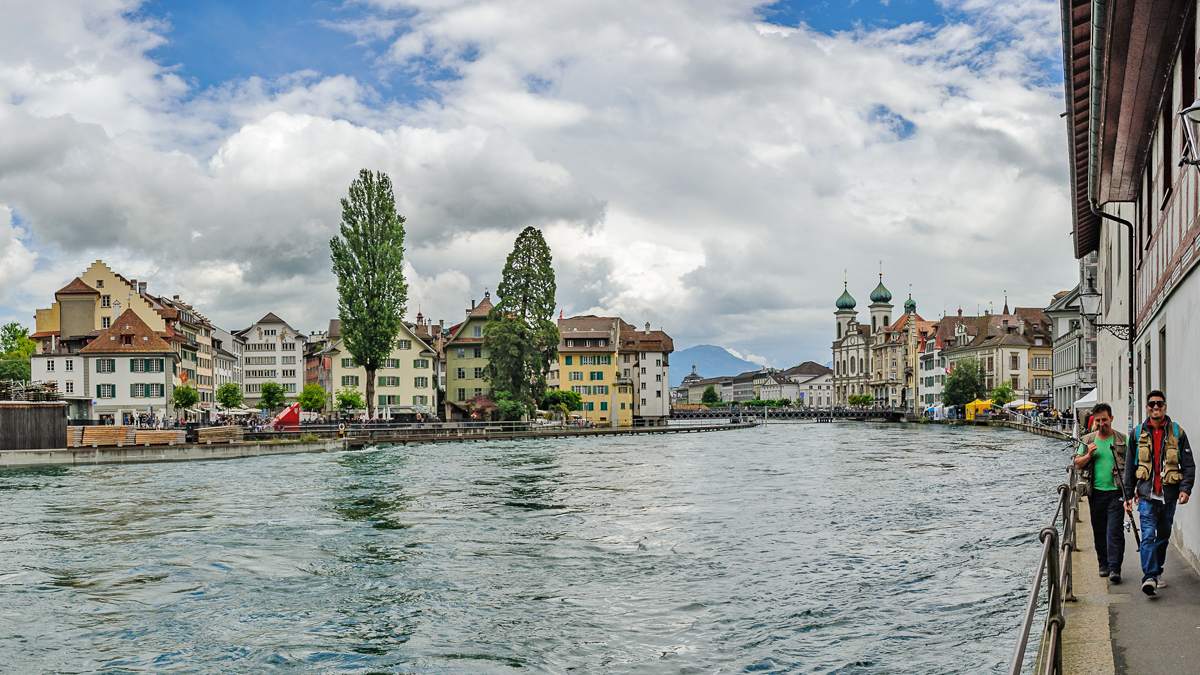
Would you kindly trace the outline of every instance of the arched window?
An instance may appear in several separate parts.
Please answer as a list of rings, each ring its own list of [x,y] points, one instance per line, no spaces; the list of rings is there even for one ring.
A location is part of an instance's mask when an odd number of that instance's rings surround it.
[[[890,322],[890,318],[887,316],[883,316],[883,326],[888,326]]]
[[[878,330],[877,323],[877,318],[876,316],[872,316],[872,333],[874,333]]]
[[[855,357],[852,355],[849,362],[850,368],[849,372],[852,374],[856,372],[856,368]]]
[[[838,321],[837,328],[837,339],[841,340],[842,334],[842,324]]]

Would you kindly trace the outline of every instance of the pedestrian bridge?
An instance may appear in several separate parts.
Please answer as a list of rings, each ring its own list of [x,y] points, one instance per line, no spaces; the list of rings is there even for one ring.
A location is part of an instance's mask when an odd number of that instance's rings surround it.
[[[906,412],[902,410],[879,408],[859,409],[843,408],[744,408],[714,408],[706,410],[672,410],[671,419],[745,419],[752,418],[763,421],[775,422],[802,421],[831,422],[835,420],[901,422],[905,420]]]

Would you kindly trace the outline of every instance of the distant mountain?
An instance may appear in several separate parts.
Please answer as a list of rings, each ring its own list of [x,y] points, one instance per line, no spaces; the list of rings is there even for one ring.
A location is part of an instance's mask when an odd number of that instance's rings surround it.
[[[722,347],[710,345],[699,345],[675,352],[670,355],[670,386],[678,387],[682,379],[691,373],[692,365],[696,366],[697,373],[704,378],[723,376],[733,376],[747,371],[760,369],[761,365],[735,357]]]

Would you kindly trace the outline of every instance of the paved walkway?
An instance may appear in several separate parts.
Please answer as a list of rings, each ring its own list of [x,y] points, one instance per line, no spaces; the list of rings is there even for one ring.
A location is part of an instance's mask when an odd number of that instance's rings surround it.
[[[1080,550],[1072,555],[1076,602],[1067,604],[1064,638],[1064,672],[1069,673],[1149,675],[1154,674],[1200,674],[1200,577],[1172,545],[1161,579],[1168,585],[1151,598],[1140,591],[1141,574],[1139,558],[1132,532],[1126,533],[1126,551],[1122,571],[1124,579],[1119,586],[1099,577],[1087,504],[1085,500],[1079,505],[1083,521],[1078,525],[1077,542]],[[1198,508],[1189,504],[1179,508]]]

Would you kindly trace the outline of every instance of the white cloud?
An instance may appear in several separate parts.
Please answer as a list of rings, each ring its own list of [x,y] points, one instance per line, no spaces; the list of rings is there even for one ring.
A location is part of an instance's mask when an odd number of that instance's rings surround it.
[[[372,2],[379,16],[340,27],[364,40],[391,39],[380,68],[452,70],[458,77],[435,84],[440,99],[404,106],[385,101],[371,87],[350,77],[299,72],[271,83],[251,78],[200,92],[144,56],[160,39],[155,24],[130,18],[135,2],[58,2],[12,6],[0,38],[0,199],[18,207],[36,240],[66,254],[142,261],[156,283],[182,289],[210,316],[235,327],[272,309],[302,328],[320,328],[335,310],[326,243],[336,229],[339,200],[358,168],[389,171],[407,224],[411,296],[429,316],[455,323],[467,302],[495,284],[515,233],[528,224],[543,227],[555,253],[561,306],[568,312],[616,313],[635,323],[662,325],[681,347],[700,342],[732,345],[761,362],[785,366],[808,357],[824,363],[843,267],[851,270],[851,293],[863,301],[881,258],[894,295],[905,298],[910,282],[921,313],[996,299],[1005,287],[1016,305],[1042,305],[1073,280],[1060,86],[1044,69],[1058,57],[1056,2],[948,2],[965,20],[934,28],[922,24],[828,35],[763,23],[750,0],[686,2],[485,0]]]
[[[24,281],[33,271],[38,255],[27,247],[23,240],[28,234],[15,225],[11,208],[0,203],[0,302],[7,301],[20,282]]]

